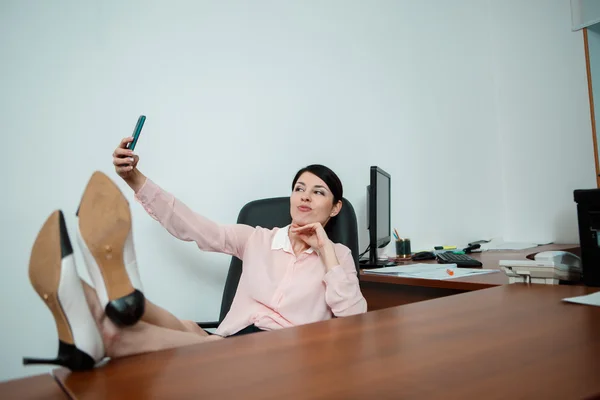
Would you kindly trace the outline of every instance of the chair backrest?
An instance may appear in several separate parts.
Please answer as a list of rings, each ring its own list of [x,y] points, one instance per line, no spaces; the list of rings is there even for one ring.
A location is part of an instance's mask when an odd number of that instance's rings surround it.
[[[246,204],[241,210],[238,217],[237,223],[255,227],[259,226],[270,229],[277,227],[283,227],[291,223],[290,208],[290,197],[279,197],[252,201]],[[358,245],[358,232],[356,215],[353,206],[347,199],[343,198],[343,206],[334,223],[327,226],[329,238],[335,243],[342,243],[351,250],[358,273],[359,269],[358,256],[359,252]],[[224,289],[220,312],[219,323],[224,319],[230,308],[237,289],[242,270],[242,261],[236,257],[232,257]]]

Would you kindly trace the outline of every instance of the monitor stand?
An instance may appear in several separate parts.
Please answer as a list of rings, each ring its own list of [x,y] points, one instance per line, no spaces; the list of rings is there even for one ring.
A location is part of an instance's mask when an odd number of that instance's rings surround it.
[[[382,260],[378,259],[377,254],[377,250],[372,248],[369,253],[369,258],[362,260],[360,260],[359,265],[361,269],[370,269],[388,267],[397,265],[395,262],[387,260],[388,259]]]
[[[388,267],[395,266],[398,264],[393,261],[385,260],[377,260],[373,263],[368,259],[363,259],[365,260],[360,260],[359,265],[361,269],[370,269]]]

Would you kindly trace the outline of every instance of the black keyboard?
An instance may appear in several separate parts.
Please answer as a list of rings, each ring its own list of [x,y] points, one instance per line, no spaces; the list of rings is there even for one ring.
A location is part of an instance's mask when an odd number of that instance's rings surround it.
[[[464,254],[456,254],[452,252],[443,252],[436,255],[438,263],[443,264],[457,264],[457,267],[468,268],[473,268],[482,267],[482,263],[479,261],[471,257]]]

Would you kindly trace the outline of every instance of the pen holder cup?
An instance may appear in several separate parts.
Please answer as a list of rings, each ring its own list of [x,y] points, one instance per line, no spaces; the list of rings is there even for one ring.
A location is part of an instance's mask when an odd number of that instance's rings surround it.
[[[396,256],[399,258],[409,258],[411,255],[411,246],[410,239],[398,239],[400,240],[396,240],[395,244],[396,250]]]

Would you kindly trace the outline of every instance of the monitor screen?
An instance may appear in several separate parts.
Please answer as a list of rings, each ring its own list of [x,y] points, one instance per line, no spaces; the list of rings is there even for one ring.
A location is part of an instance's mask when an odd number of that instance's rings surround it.
[[[377,231],[377,242],[387,239],[389,241],[391,234],[390,211],[390,179],[389,175],[382,173],[384,171],[378,170],[377,173],[376,197],[377,207],[376,211],[377,217],[376,227]]]
[[[387,266],[394,263],[390,263],[386,256],[380,260],[376,249],[386,247],[391,242],[391,175],[375,165],[370,167],[370,183],[367,187],[367,225],[369,232],[369,245],[367,251],[369,251],[369,258],[361,261],[361,268],[377,268]]]
[[[368,226],[370,233],[370,247],[384,247],[391,241],[390,203],[391,176],[387,172],[376,166],[372,166],[370,172],[370,184],[368,188],[368,199],[367,203],[368,211]]]

